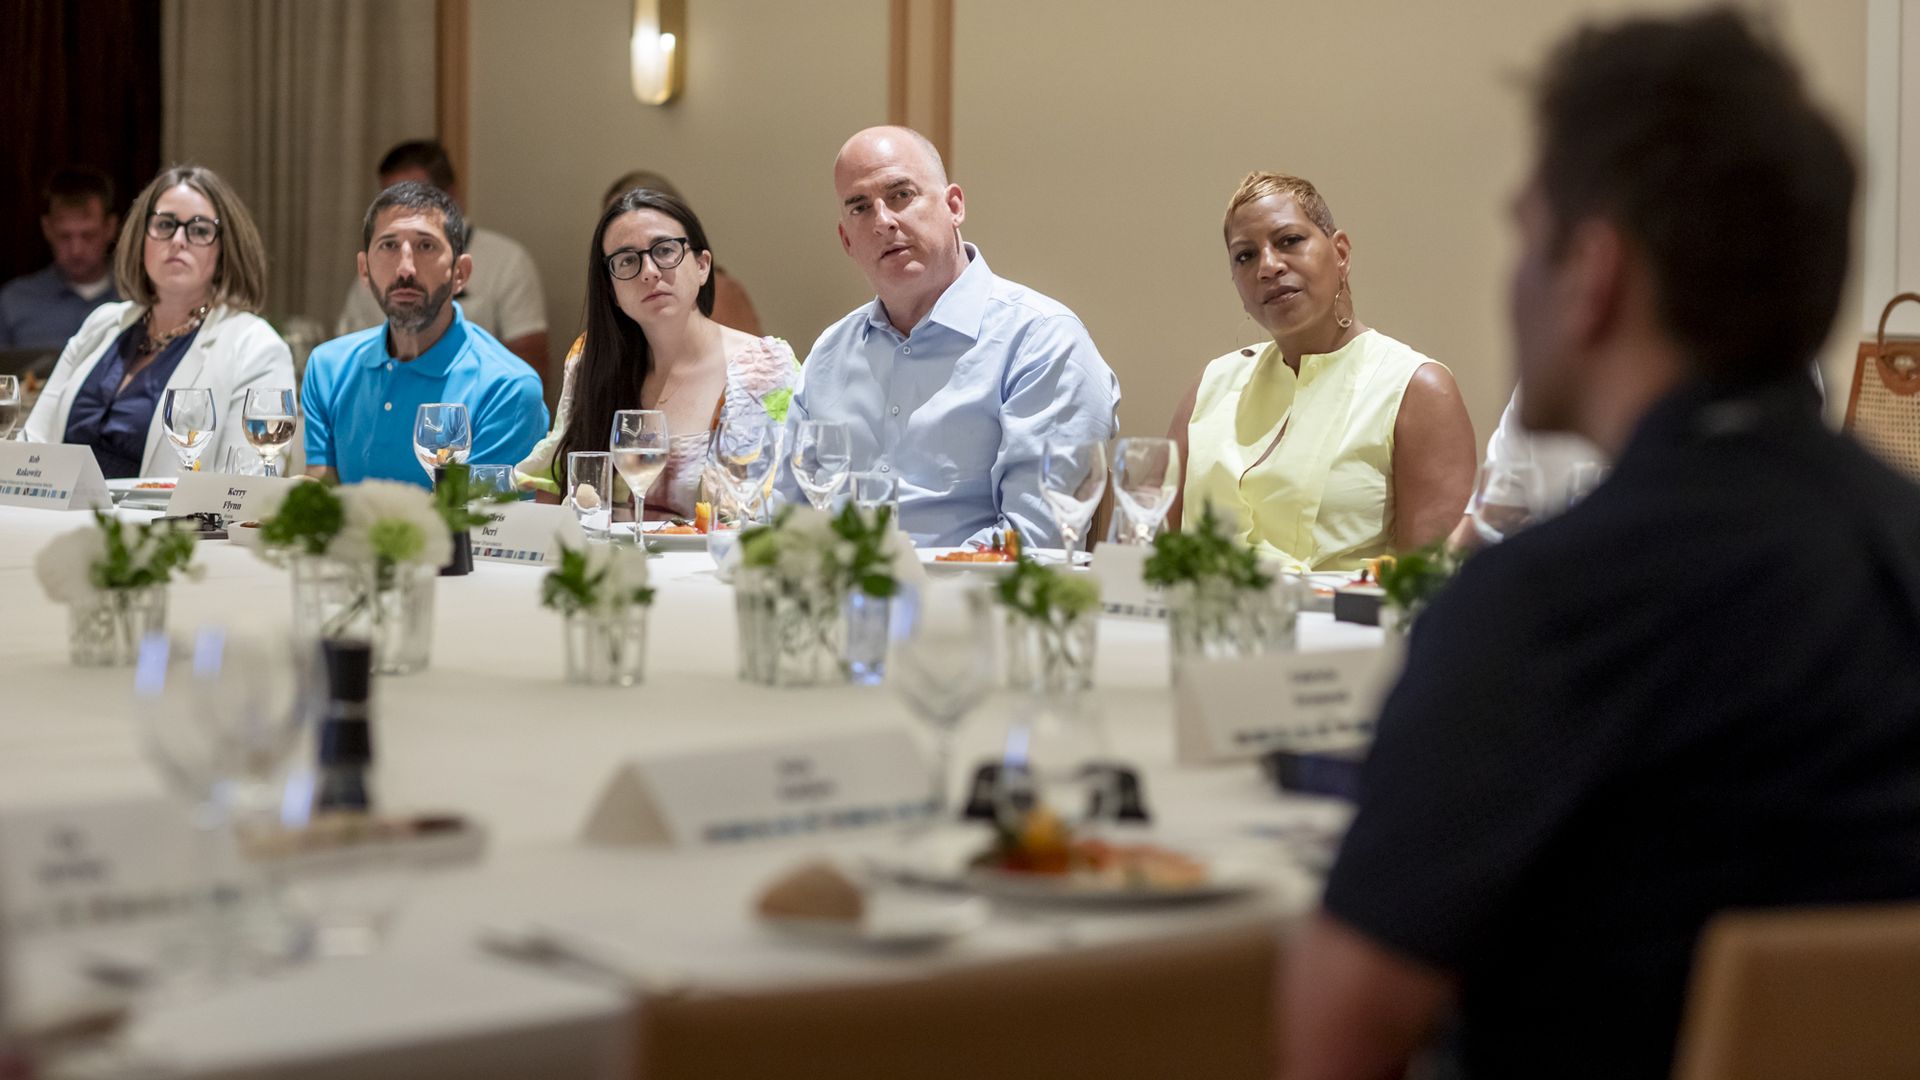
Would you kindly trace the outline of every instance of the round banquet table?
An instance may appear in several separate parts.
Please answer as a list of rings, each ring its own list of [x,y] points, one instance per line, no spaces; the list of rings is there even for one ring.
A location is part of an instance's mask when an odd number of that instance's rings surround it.
[[[562,682],[560,618],[538,606],[541,569],[481,561],[472,575],[438,582],[432,664],[423,673],[377,680],[378,792],[387,810],[457,810],[485,827],[488,848],[478,864],[424,876],[411,889],[383,948],[368,957],[314,961],[192,1001],[139,1008],[126,1041],[159,1076],[630,1076],[632,1007],[649,982],[727,990],[907,978],[944,968],[1290,918],[1312,906],[1320,883],[1269,838],[1275,830],[1343,827],[1347,808],[1331,801],[1278,795],[1252,764],[1192,767],[1175,764],[1165,624],[1107,616],[1100,625],[1096,701],[1115,755],[1142,770],[1157,838],[1256,865],[1270,887],[1238,900],[1158,909],[1033,911],[999,904],[986,927],[940,950],[902,955],[831,948],[770,933],[749,910],[761,885],[815,853],[855,853],[899,843],[889,831],[700,848],[607,848],[584,845],[578,834],[598,794],[622,760],[891,726],[920,730],[885,687],[764,688],[737,681],[732,596],[704,552],[657,556],[645,684],[629,689],[572,686]],[[128,670],[81,670],[67,663],[65,610],[45,599],[31,569],[35,553],[60,533],[87,523],[84,515],[0,507],[0,810],[159,792],[159,780],[140,749]],[[285,633],[290,607],[287,573],[227,541],[202,541],[196,557],[204,576],[171,587],[170,626],[222,624],[239,634]],[[534,922],[599,941],[636,976],[632,985],[507,962],[475,946],[480,928]],[[80,983],[70,951],[29,941],[12,962],[15,997],[43,1003]],[[999,693],[966,720],[955,761],[967,767],[996,753],[1021,700]],[[1307,649],[1377,644],[1379,631],[1303,614],[1300,644]]]

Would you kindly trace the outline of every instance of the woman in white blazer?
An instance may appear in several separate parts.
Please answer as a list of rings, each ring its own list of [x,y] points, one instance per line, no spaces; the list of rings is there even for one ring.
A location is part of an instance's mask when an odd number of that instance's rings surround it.
[[[200,469],[219,468],[231,447],[246,447],[242,417],[248,389],[296,387],[289,347],[258,313],[265,300],[265,250],[254,223],[235,192],[211,170],[187,165],[166,170],[141,193],[126,216],[115,255],[116,283],[128,302],[100,306],[68,342],[26,425],[28,440],[91,445],[106,477],[170,477],[179,473],[179,459],[167,442],[160,405],[167,389],[203,387],[211,390],[215,409],[214,439],[200,457]]]

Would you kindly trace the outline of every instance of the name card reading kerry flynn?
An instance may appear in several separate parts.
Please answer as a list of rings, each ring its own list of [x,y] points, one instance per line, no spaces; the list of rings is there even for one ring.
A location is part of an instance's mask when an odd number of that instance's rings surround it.
[[[135,921],[182,912],[191,903],[198,890],[196,837],[184,814],[158,796],[82,801],[11,804],[0,810],[0,925],[26,933]]]
[[[111,507],[111,497],[95,456],[89,447],[75,445],[0,441],[0,505],[59,510],[106,508]]]
[[[230,523],[259,519],[270,512],[291,485],[308,481],[285,477],[254,476],[205,472],[189,472],[180,475],[166,511],[171,517],[206,512],[217,513]]]
[[[738,749],[649,758],[622,764],[602,793],[583,831],[583,839],[595,844],[699,846],[833,833],[876,826],[896,826],[925,819],[934,810],[927,783],[927,767],[908,732],[891,729]]]
[[[1182,765],[1253,759],[1273,749],[1318,750],[1369,745],[1379,708],[1401,665],[1401,649],[1392,641],[1377,647],[1283,653],[1241,659],[1182,661],[1174,672],[1176,755]]]
[[[584,544],[584,536],[574,510],[564,506],[526,502],[499,504],[490,511],[490,523],[470,532],[470,546],[474,558],[535,565],[544,565],[557,560],[561,547],[578,547]]]

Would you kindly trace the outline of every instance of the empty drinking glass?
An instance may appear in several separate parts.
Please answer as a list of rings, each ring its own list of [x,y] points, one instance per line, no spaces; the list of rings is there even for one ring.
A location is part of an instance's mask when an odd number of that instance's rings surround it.
[[[846,483],[851,471],[851,435],[846,423],[808,420],[799,423],[792,455],[792,473],[814,509],[826,511]]]
[[[472,439],[468,410],[464,403],[429,403],[418,406],[413,439],[416,457],[430,479],[437,482],[439,470],[449,465],[466,463],[470,455]]]
[[[713,431],[709,448],[709,462],[720,482],[733,517],[738,521],[754,520],[768,481],[778,464],[782,429],[762,412],[751,412],[722,421]]]
[[[1129,544],[1151,544],[1177,491],[1181,476],[1178,445],[1167,437],[1129,437],[1118,440],[1113,457],[1113,481],[1115,500],[1122,513],[1123,523],[1120,541]]]
[[[859,509],[871,511],[884,507],[895,510],[894,519],[897,520],[898,492],[898,481],[891,472],[873,471],[864,471],[851,474],[851,488],[853,501]]]
[[[893,599],[890,649],[886,681],[916,716],[932,730],[935,748],[931,785],[934,823],[945,821],[949,814],[949,789],[953,738],[961,720],[986,697],[996,682],[996,608],[991,592],[974,585],[936,582],[917,590],[902,590]]]
[[[163,426],[180,462],[183,471],[196,471],[200,457],[211,443],[216,424],[216,415],[212,390],[205,388],[178,388],[166,390],[163,400]]]
[[[248,389],[243,410],[243,428],[247,441],[261,457],[265,476],[278,476],[279,472],[276,464],[280,455],[294,438],[298,416],[293,389]]]
[[[1084,538],[1093,515],[1106,491],[1107,473],[1105,444],[1099,441],[1075,444],[1058,444],[1050,441],[1044,444],[1041,470],[1042,492],[1052,511],[1069,563]]]
[[[574,512],[586,537],[591,540],[605,540],[611,527],[613,470],[611,453],[602,451],[569,452],[567,462],[568,480],[564,501]]]

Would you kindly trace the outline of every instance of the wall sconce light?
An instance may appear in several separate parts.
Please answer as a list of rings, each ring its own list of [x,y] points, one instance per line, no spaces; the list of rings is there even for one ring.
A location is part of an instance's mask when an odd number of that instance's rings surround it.
[[[640,103],[650,105],[663,105],[673,100],[682,90],[684,82],[684,58],[687,50],[685,0],[634,0],[631,42],[631,77],[633,93]]]

